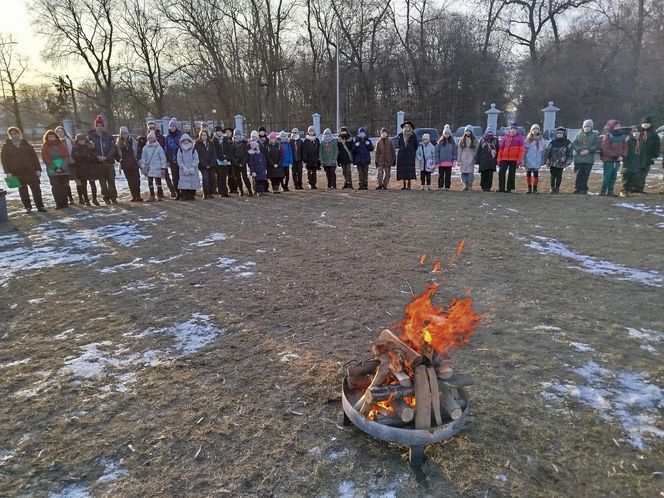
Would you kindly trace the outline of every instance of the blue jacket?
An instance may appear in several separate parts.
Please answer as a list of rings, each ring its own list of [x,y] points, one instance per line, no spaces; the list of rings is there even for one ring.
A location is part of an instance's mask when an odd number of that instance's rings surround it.
[[[102,156],[106,158],[104,162],[109,163],[114,163],[117,149],[114,141],[112,135],[105,131],[102,131],[100,135],[96,130],[89,131],[89,139],[94,144],[95,150],[95,155]]]
[[[453,162],[457,160],[458,155],[457,146],[453,139],[444,144],[439,141],[435,149],[435,159],[438,164],[445,162]]]
[[[268,174],[267,162],[264,154],[260,151],[254,152],[250,150],[248,154],[248,162],[251,174],[257,175],[254,178],[259,181],[267,180]]]
[[[169,131],[165,136],[165,151],[168,164],[177,164],[177,153],[179,149],[180,145],[180,140],[182,133],[178,128],[173,132]]]
[[[294,163],[293,155],[290,143],[290,141],[282,141],[281,144],[282,161],[282,165],[286,168]]]
[[[358,165],[369,165],[371,162],[371,151],[373,151],[373,144],[367,136],[363,139],[357,136],[353,140],[352,150],[353,158],[353,164]]]

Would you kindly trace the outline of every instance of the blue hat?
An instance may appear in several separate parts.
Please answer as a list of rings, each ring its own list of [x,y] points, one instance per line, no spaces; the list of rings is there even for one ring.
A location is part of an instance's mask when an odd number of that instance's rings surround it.
[[[362,133],[366,133],[366,131],[364,127],[360,127],[358,130],[358,134]]]

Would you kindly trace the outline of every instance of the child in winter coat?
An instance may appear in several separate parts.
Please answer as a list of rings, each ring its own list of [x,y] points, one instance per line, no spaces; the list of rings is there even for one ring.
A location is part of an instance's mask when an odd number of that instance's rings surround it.
[[[305,139],[302,145],[302,159],[307,171],[307,176],[310,189],[316,189],[317,171],[320,169],[319,158],[320,140],[316,137],[314,126],[309,126]]]
[[[216,156],[212,142],[209,137],[209,132],[201,128],[198,138],[195,143],[195,148],[198,154],[199,159],[199,163],[198,167],[202,177],[203,199],[209,199],[213,198],[213,194],[215,182],[214,168],[216,167]]]
[[[373,151],[373,144],[370,139],[366,136],[366,131],[364,127],[359,127],[357,136],[353,140],[352,154],[353,158],[353,164],[357,167],[358,175],[358,181],[359,185],[358,190],[368,190],[368,171],[371,160],[371,151]]]
[[[161,145],[157,142],[157,138],[155,132],[151,131],[146,137],[147,141],[142,151],[139,164],[143,174],[148,177],[148,183],[150,195],[149,201],[154,202],[155,200],[162,201],[164,197],[162,185],[162,178],[166,178],[168,165],[166,158],[165,152]],[[154,184],[156,183],[157,187],[157,197],[155,198]]]
[[[291,132],[290,141],[289,143],[293,157],[292,176],[295,190],[303,190],[302,177],[303,164],[302,151],[302,147],[303,143],[300,137],[300,133],[297,128],[293,128]]]
[[[458,163],[461,175],[461,178],[464,185],[463,191],[472,191],[472,186],[474,179],[474,160],[476,153],[476,139],[470,125],[465,128],[464,133],[459,142],[458,147]]]
[[[266,156],[268,167],[270,181],[272,185],[272,189],[274,193],[280,193],[280,187],[282,180],[285,176],[285,172],[282,161],[282,156],[281,145],[278,141],[278,137],[276,132],[272,131],[268,137],[268,143],[266,147]]]
[[[256,196],[261,196],[265,195],[266,191],[268,175],[267,161],[261,150],[261,146],[259,140],[259,136],[257,131],[252,131],[250,139],[248,143],[249,147],[248,152],[248,163],[251,175],[255,182],[254,189]]]
[[[284,192],[288,192],[289,190],[290,171],[294,163],[293,153],[288,135],[285,131],[280,131],[279,138],[281,147],[282,157],[282,162],[284,169],[285,176],[282,180],[282,187]]]
[[[69,153],[66,145],[60,139],[53,130],[49,130],[44,134],[42,149],[42,159],[47,168],[47,172],[51,185],[53,198],[56,205],[56,209],[61,209],[68,206],[69,169],[68,170],[69,157]]]
[[[337,160],[339,152],[337,140],[332,138],[332,133],[330,129],[326,128],[323,133],[323,138],[319,152],[319,160],[325,171],[327,179],[327,189],[336,189],[336,176]]]
[[[601,144],[601,159],[604,163],[603,170],[603,181],[600,195],[605,195],[614,196],[614,189],[617,177],[617,173],[621,160],[627,155],[627,146],[624,131],[622,126],[618,120],[612,119],[607,122]]]
[[[641,173],[642,169],[647,162],[648,158],[642,137],[642,129],[639,127],[634,127],[630,136],[627,140],[627,153],[623,160],[623,168],[622,173],[623,187],[620,193],[620,197],[625,197],[632,193],[637,193],[641,191]]]
[[[376,145],[375,162],[377,170],[377,183],[376,190],[388,189],[391,173],[391,168],[396,165],[396,150],[393,143],[389,138],[388,133],[386,128],[382,128],[381,131],[380,137]]]
[[[641,168],[639,182],[639,193],[645,193],[646,180],[651,167],[660,154],[661,150],[661,143],[659,135],[652,124],[652,118],[647,116],[641,119],[640,134],[640,140],[642,144],[646,158],[641,165]]]
[[[449,190],[451,186],[451,178],[452,168],[457,158],[457,146],[453,136],[450,125],[446,124],[443,129],[443,133],[436,146],[435,151],[435,157],[437,164],[439,173],[438,184],[438,190]]]
[[[431,174],[437,167],[435,156],[435,149],[434,145],[430,143],[430,135],[425,133],[423,136],[416,153],[416,160],[420,170],[421,191],[425,189],[431,190]]]
[[[545,151],[544,158],[549,166],[551,179],[551,193],[556,195],[560,193],[560,187],[564,169],[572,163],[573,155],[572,143],[567,138],[566,130],[563,126],[556,129],[556,138],[550,142]]]
[[[92,204],[98,206],[100,205],[97,199],[97,190],[95,182],[96,178],[96,166],[98,161],[95,152],[93,144],[89,142],[86,135],[82,134],[77,134],[72,149],[72,158],[76,164],[76,168],[77,190],[80,198],[85,205],[90,206],[90,200],[88,195],[87,186],[89,182],[91,188]]]
[[[524,158],[523,165],[526,170],[527,193],[538,193],[538,181],[539,171],[543,162],[544,147],[542,139],[539,125],[533,124],[524,142]]]
[[[508,130],[508,134],[503,139],[501,143],[498,157],[499,171],[499,187],[498,192],[510,192],[515,189],[515,182],[516,170],[522,163],[524,152],[524,140],[522,136],[518,134],[518,128],[516,124],[511,124]]]
[[[198,169],[199,161],[198,154],[194,147],[194,143],[189,135],[185,133],[180,137],[180,147],[177,153],[177,162],[180,175],[178,184],[181,196],[181,200],[189,201],[195,199],[196,190],[201,187]]]
[[[576,172],[576,180],[574,193],[583,194],[587,194],[588,190],[588,180],[595,160],[595,156],[600,147],[599,135],[593,130],[594,124],[592,120],[588,119],[583,122],[582,129],[577,135],[573,143],[573,147],[575,155],[574,160],[574,168]]]
[[[480,175],[480,184],[482,192],[490,192],[492,188],[493,178],[497,163],[497,157],[499,149],[499,142],[492,129],[487,129],[483,138],[479,141],[474,163],[478,164],[478,168]]]
[[[137,157],[137,144],[131,136],[126,126],[121,126],[119,132],[116,144],[116,155],[115,160],[120,163],[120,169],[124,172],[132,197],[131,202],[143,202],[140,191],[140,176],[139,165]]]

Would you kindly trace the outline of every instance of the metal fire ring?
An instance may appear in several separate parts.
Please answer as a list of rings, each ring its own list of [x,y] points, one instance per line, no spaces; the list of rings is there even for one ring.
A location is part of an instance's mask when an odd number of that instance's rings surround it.
[[[354,392],[348,388],[347,377],[344,377],[342,385],[342,405],[344,412],[344,425],[352,424],[371,436],[381,440],[409,446],[409,460],[412,465],[421,466],[423,459],[423,446],[436,443],[447,439],[459,432],[464,425],[469,411],[469,400],[467,392],[463,387],[458,388],[459,393],[466,404],[459,419],[450,422],[444,425],[427,429],[410,429],[387,426],[367,419],[353,407],[362,394],[361,389]]]

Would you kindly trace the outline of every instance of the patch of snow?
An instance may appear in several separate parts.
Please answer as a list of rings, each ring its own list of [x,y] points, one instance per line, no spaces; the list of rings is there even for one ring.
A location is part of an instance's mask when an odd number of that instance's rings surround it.
[[[505,483],[508,481],[508,477],[506,475],[502,474],[494,476],[494,480],[504,483]]]
[[[68,335],[75,331],[75,329],[73,328],[69,328],[71,329],[68,329],[55,336],[54,335],[54,339],[59,340],[65,339]]]
[[[116,273],[120,270],[128,268],[140,268],[145,265],[138,263],[143,259],[139,257],[130,262],[116,265],[98,270],[101,273]]]
[[[654,287],[661,287],[664,277],[658,272],[651,270],[641,270],[629,268],[622,265],[582,254],[571,249],[563,243],[551,238],[537,236],[535,240],[526,245],[544,255],[554,255],[573,260],[581,265],[571,267],[591,274],[603,276],[612,276],[616,277],[620,280],[630,281]]]
[[[36,299],[31,299],[27,301],[29,304],[34,305],[38,304],[46,300],[43,298],[34,298]]]
[[[595,410],[601,419],[607,421],[618,420],[627,436],[628,441],[636,448],[643,451],[647,450],[645,439],[648,436],[664,439],[664,431],[658,427],[659,413],[664,407],[664,390],[649,381],[646,374],[636,372],[622,371],[613,372],[592,361],[571,370],[585,380],[586,384],[578,385],[573,382],[561,382],[557,380],[542,384],[545,390],[541,394],[545,399],[562,401],[567,397],[575,398]]]
[[[21,360],[17,360],[3,365],[0,365],[0,369],[8,368],[20,365],[29,363],[29,362],[31,358],[28,357]]]
[[[204,247],[214,245],[215,242],[226,240],[227,236],[223,233],[217,233],[213,233],[205,239],[201,240],[201,241],[190,244],[191,246],[200,247]]]
[[[254,272],[250,271],[250,267],[256,266],[255,262],[249,261],[242,263],[233,258],[220,257],[217,262],[217,266],[231,272],[235,274],[234,276],[240,278],[246,278],[254,275]]]
[[[0,449],[0,466],[1,466],[7,461],[13,458],[16,452],[8,450],[4,449]]]
[[[47,496],[50,498],[90,498],[91,496],[88,491],[85,485],[80,483],[76,483],[68,486],[61,491],[55,493],[51,493]]]
[[[354,482],[349,480],[345,480],[339,484],[337,491],[340,498],[355,498],[355,486]]]
[[[191,355],[215,340],[224,330],[216,327],[211,321],[211,316],[202,314],[194,313],[189,320],[173,325],[161,328],[154,328],[146,330],[141,336],[154,335],[168,335],[172,336],[175,344],[175,355],[179,357]]]
[[[636,339],[640,339],[641,343],[640,348],[654,354],[657,354],[657,348],[653,347],[653,343],[658,343],[664,341],[664,333],[658,331],[646,329],[636,329],[628,327],[625,329],[627,329],[629,336]]]
[[[570,344],[576,351],[584,353],[587,352],[593,352],[596,350],[587,344],[579,342],[571,342]]]
[[[110,460],[103,458],[100,463],[104,468],[104,474],[97,479],[97,482],[104,483],[112,482],[123,476],[127,474],[127,470],[119,466],[119,463],[112,460]]]
[[[315,220],[311,223],[319,227],[323,227],[336,229],[337,227],[333,225],[323,222],[322,222],[318,220]]]
[[[307,450],[307,454],[312,457],[316,457],[317,458],[322,456],[322,450],[318,447],[314,447]]]
[[[645,214],[652,214],[660,217],[664,217],[664,209],[659,208],[659,206],[654,207],[643,203],[638,203],[638,204],[626,202],[620,202],[615,205],[617,206],[634,210],[639,211]]]
[[[217,266],[224,268],[228,268],[235,264],[238,260],[231,258],[227,258],[223,257],[218,259]]]
[[[177,254],[179,255],[174,255],[165,259],[161,260],[157,260],[159,259],[153,257],[148,260],[148,263],[153,264],[162,264],[182,257],[182,254]]]
[[[343,449],[335,451],[330,451],[327,456],[330,460],[334,461],[342,459],[347,457],[350,453],[348,449],[344,448]]]
[[[539,326],[532,327],[531,330],[537,330],[556,331],[560,331],[561,329],[559,327],[546,325],[537,325]]]

